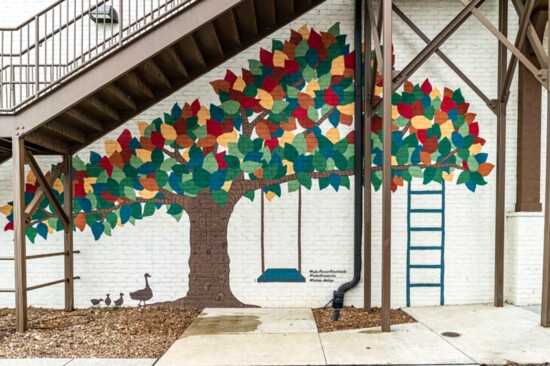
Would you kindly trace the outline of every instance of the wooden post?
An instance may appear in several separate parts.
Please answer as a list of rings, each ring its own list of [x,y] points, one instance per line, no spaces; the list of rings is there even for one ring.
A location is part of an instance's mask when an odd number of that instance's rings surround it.
[[[391,138],[392,124],[392,89],[393,85],[392,72],[392,0],[383,0],[383,76],[383,174],[382,197],[382,312],[381,316],[382,320],[382,332],[390,332],[391,293],[391,170],[391,150],[392,142]]]
[[[550,327],[550,149],[547,147],[546,156],[546,165],[545,198],[544,207],[545,211],[544,222],[544,244],[543,267],[543,277],[542,281],[543,287],[542,291],[541,312],[541,325],[544,327]],[[547,114],[547,121],[546,125],[547,131],[547,146],[550,141],[550,114]],[[547,93],[547,113],[550,112],[550,90]],[[550,12],[548,12],[549,19],[550,21]],[[548,4],[550,7],[550,0],[548,0]],[[550,62],[550,55],[547,60]],[[550,38],[548,41],[550,46]],[[546,71],[550,71],[550,65],[549,69]]]
[[[373,79],[371,75],[371,51],[372,47],[371,40],[372,25],[370,21],[369,9],[371,9],[370,0],[366,0],[364,11],[364,60],[365,64],[364,69],[364,165],[364,210],[363,214],[364,220],[364,254],[364,311],[370,312],[372,304],[372,241],[371,236],[372,228],[371,199],[371,118],[372,92]]]
[[[64,210],[69,220],[67,227],[64,233],[64,248],[65,254],[64,258],[65,288],[65,311],[70,311],[74,310],[74,289],[73,248],[73,208],[72,201],[73,197],[72,162],[72,154],[63,154],[64,166]]]
[[[16,332],[25,332],[28,326],[27,315],[27,293],[26,270],[26,241],[25,234],[26,230],[25,213],[25,183],[24,164],[25,160],[24,139],[18,135],[12,136],[12,143],[13,185],[14,193],[13,208],[15,267],[16,327]]]
[[[502,307],[504,302],[504,251],[505,229],[505,167],[506,145],[506,107],[507,101],[502,98],[505,79],[507,72],[507,49],[500,41],[498,44],[498,92],[499,98],[496,105],[497,109],[497,158],[496,166],[497,170],[496,185],[496,206],[495,229],[495,268],[494,291],[494,305],[497,307]],[[508,24],[508,0],[500,0],[499,5],[499,29],[502,34],[507,35]]]

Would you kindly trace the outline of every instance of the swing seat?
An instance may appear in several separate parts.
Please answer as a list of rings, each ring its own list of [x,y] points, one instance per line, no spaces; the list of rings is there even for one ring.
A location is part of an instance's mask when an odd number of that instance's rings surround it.
[[[304,277],[297,269],[291,268],[270,268],[265,271],[257,280],[257,282],[306,282]]]

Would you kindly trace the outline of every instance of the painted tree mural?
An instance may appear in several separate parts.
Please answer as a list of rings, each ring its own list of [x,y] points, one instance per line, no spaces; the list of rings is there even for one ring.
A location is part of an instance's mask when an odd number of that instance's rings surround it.
[[[282,194],[282,185],[287,182],[288,193],[297,191],[300,186],[310,190],[315,181],[320,189],[350,187],[350,176],[354,174],[354,134],[350,127],[353,123],[354,98],[354,54],[337,24],[324,33],[305,27],[291,33],[289,40],[273,41],[271,51],[261,49],[259,60],[249,60],[249,69],[243,69],[240,76],[228,70],[224,78],[211,83],[220,103],[205,106],[198,101],[174,106],[170,112],[150,122],[138,122],[139,136],[126,130],[115,140],[105,141],[105,155],[92,152],[86,162],[76,155],[74,159],[74,219],[76,228],[82,232],[88,226],[96,239],[116,228],[153,215],[163,207],[178,221],[185,212],[190,218],[189,290],[185,298],[174,301],[176,305],[200,307],[207,306],[233,307],[246,306],[232,294],[229,282],[230,263],[227,238],[228,223],[235,205],[244,197],[253,200],[256,194],[265,194],[269,200]],[[393,190],[417,177],[425,183],[451,181],[466,185],[471,191],[486,183],[485,178],[493,167],[481,151],[485,141],[478,136],[478,125],[459,91],[444,90],[443,95],[426,81],[421,85],[406,84],[402,93],[394,93],[392,162],[393,168]],[[32,242],[37,235],[45,238],[62,227],[52,206],[45,199],[26,233]],[[380,112],[373,120],[372,137],[373,142],[372,183],[377,190],[381,185],[382,145],[382,121]],[[26,202],[30,202],[39,186],[32,174],[27,177]],[[5,229],[13,229],[11,203],[1,209],[10,220]],[[61,180],[55,184],[59,201],[63,200]],[[380,77],[377,81],[379,93],[382,81]]]

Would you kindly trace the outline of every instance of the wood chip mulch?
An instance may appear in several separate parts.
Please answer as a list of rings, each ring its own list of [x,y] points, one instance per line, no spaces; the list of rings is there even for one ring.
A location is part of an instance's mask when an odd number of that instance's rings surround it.
[[[328,308],[323,308],[313,309],[314,318],[317,324],[318,330],[320,333],[327,332],[374,327],[381,325],[381,308],[372,308],[370,312],[365,312],[362,308],[346,307],[340,310],[340,318],[337,322],[332,321],[332,316],[335,309],[327,307]],[[399,309],[391,309],[391,324],[393,325],[397,324],[414,323],[416,321],[408,315]]]
[[[148,307],[144,308],[91,308],[65,312],[60,310],[32,308],[28,311],[31,328],[28,333],[20,334],[14,333],[15,315],[14,309],[0,309],[0,358],[159,358],[175,342],[200,313],[202,309],[164,308]]]

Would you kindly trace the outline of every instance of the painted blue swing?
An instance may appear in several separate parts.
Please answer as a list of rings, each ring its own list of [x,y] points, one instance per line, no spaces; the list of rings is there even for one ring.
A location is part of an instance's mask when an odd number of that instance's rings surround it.
[[[277,282],[292,283],[306,282],[305,278],[301,272],[301,208],[302,204],[301,187],[299,187],[298,192],[298,268],[265,268],[264,223],[264,193],[261,194],[261,254],[262,274],[258,277],[257,282],[264,283],[273,283]]]

